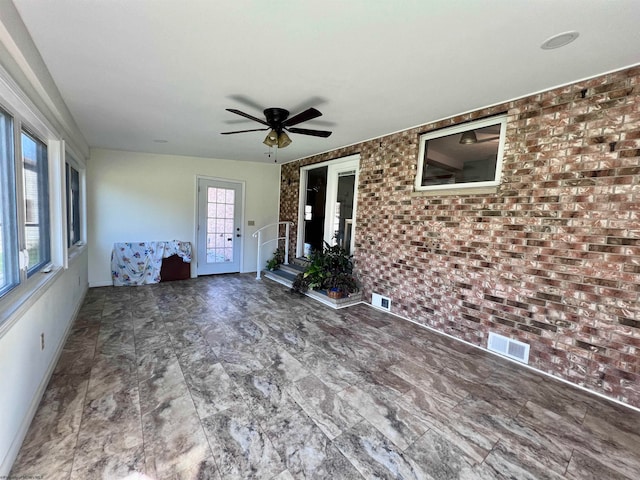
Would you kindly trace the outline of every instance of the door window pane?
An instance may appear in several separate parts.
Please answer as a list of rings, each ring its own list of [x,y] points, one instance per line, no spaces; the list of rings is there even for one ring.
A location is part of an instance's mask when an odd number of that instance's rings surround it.
[[[0,296],[4,294],[20,283],[20,275],[18,261],[18,237],[15,180],[15,170],[13,140],[13,125],[12,118],[0,109]]]
[[[313,250],[322,251],[323,247],[326,197],[328,167],[325,166],[312,169],[307,172],[307,184],[305,200],[305,212],[309,212],[308,219],[305,215],[304,228],[304,255],[308,256]]]
[[[208,230],[207,245],[207,263],[214,263],[233,262],[233,248],[234,222],[233,218],[235,197],[233,189],[217,188],[209,187],[207,194],[208,203],[207,208],[207,226]]]
[[[23,131],[22,138],[23,173],[25,205],[25,237],[29,260],[28,276],[38,271],[50,261],[49,209],[47,148],[45,144]]]

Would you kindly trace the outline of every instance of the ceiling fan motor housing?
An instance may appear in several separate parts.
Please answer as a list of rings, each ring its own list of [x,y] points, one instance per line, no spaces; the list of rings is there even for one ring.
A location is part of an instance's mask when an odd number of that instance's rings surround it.
[[[281,108],[268,108],[263,111],[267,122],[271,128],[278,130],[282,128],[282,123],[287,119],[289,115],[289,111],[285,109]]]

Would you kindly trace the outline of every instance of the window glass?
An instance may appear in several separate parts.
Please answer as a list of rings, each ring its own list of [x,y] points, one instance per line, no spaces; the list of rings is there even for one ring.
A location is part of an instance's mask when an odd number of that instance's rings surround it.
[[[500,117],[480,121],[432,132],[421,136],[420,161],[416,183],[416,189],[420,190],[497,185],[499,183],[502,151],[504,141],[505,117]]]
[[[68,235],[68,248],[80,242],[80,176],[78,170],[69,164],[66,164],[66,171],[67,199],[67,213]]]
[[[25,210],[25,241],[29,260],[27,274],[29,276],[38,271],[50,261],[49,197],[48,194],[48,171],[47,148],[44,143],[23,131],[22,136],[22,145]]]
[[[20,283],[18,259],[18,240],[15,180],[15,166],[13,142],[13,125],[12,118],[0,109],[0,297]]]

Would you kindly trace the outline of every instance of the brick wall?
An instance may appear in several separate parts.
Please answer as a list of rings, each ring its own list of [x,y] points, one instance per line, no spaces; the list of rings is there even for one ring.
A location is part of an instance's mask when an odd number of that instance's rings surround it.
[[[640,408],[640,66],[363,143],[283,165],[282,170],[280,220],[298,221],[299,167],[356,153],[361,154],[356,235],[356,269],[367,299],[373,291],[391,298],[394,313],[484,347],[490,330],[531,344],[530,365],[536,368]],[[418,136],[425,132],[506,111],[508,116],[502,181],[495,194],[423,196],[412,193],[417,166]],[[297,233],[292,229],[292,246]]]

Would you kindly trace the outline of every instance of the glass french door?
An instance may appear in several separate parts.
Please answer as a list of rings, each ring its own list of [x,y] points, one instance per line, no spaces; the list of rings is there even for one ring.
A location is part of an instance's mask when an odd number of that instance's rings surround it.
[[[349,252],[353,254],[354,250],[354,235],[356,212],[359,156],[352,156],[319,166],[302,167],[302,171],[300,201],[301,199],[297,251],[297,256],[308,256],[314,250],[322,249],[325,242],[331,245],[339,244]]]
[[[197,270],[198,275],[229,273],[239,272],[242,244],[241,218],[242,206],[242,184],[201,178],[198,182],[198,205]]]
[[[353,253],[353,247],[356,193],[358,160],[344,162],[338,162],[328,165],[326,208],[324,234],[324,242],[330,245],[341,245],[348,253]]]
[[[322,251],[323,247],[325,220],[326,197],[327,181],[327,166],[307,170],[307,185],[304,204],[303,236],[304,240],[304,256],[308,258],[312,251]]]

